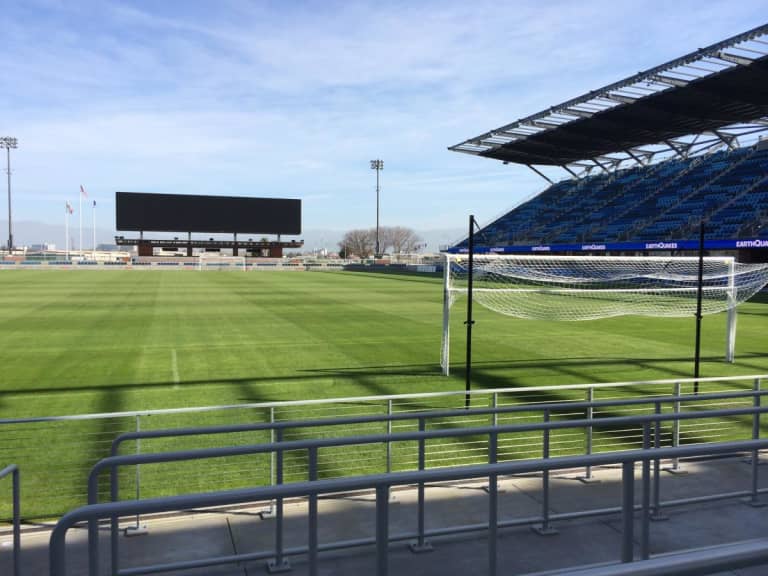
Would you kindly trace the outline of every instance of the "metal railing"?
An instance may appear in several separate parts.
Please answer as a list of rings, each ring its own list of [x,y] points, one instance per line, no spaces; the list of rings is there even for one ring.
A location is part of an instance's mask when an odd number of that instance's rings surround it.
[[[702,549],[659,555],[651,559],[632,563],[595,566],[578,569],[557,570],[533,574],[528,576],[700,576],[724,572],[731,573],[735,569],[764,564],[768,563],[768,539],[761,538],[730,544],[713,546]]]
[[[20,549],[21,545],[20,536],[20,473],[17,464],[11,464],[0,470],[0,480],[9,475],[12,475],[12,501],[13,515],[12,519],[13,541],[13,576],[19,576],[20,564]]]
[[[25,495],[36,495],[23,503],[26,517],[52,517],[86,502],[86,476],[93,463],[109,454],[114,437],[121,433],[173,427],[177,428],[238,422],[262,423],[371,415],[384,415],[463,407],[464,391],[292,401],[113,413],[0,419],[4,441],[0,446],[0,461],[16,462],[24,469]],[[471,393],[472,407],[486,408],[559,402],[603,401],[652,395],[682,396],[693,390],[695,379],[668,379],[662,380],[475,390]],[[203,486],[222,489],[274,483],[274,464],[266,461],[245,472],[236,461],[222,460],[215,472],[204,472],[197,487],[184,485],[190,471],[183,467],[141,471],[141,475],[121,479],[124,488],[148,497],[161,495],[164,488],[176,484],[180,490],[195,491]],[[733,421],[683,422],[664,432],[663,441],[722,441],[736,438]],[[470,464],[484,461],[484,446],[466,438],[459,444],[447,440],[442,446],[432,442],[425,466]],[[379,423],[298,429],[288,432],[286,437],[341,435],[355,433],[397,432],[416,429],[414,420],[393,421]],[[364,474],[385,471],[379,466],[380,453],[326,462],[326,473],[336,475]],[[638,446],[637,430],[612,430],[610,434],[595,429],[590,444],[594,452]],[[186,439],[146,439],[127,449],[155,451],[215,445],[219,440],[197,436]],[[584,453],[588,440],[582,430],[561,431],[552,440],[552,455]],[[740,391],[753,389],[753,382],[768,375],[699,379],[703,390]],[[542,449],[540,437],[500,446],[503,458],[538,457]],[[416,446],[404,446],[388,454],[389,471],[414,469],[418,456]],[[474,426],[494,420],[500,424],[541,419],[541,413],[478,415]],[[227,444],[250,444],[272,441],[270,429],[227,435]],[[306,478],[306,462],[298,458],[285,461],[285,482]],[[643,406],[594,408],[594,416],[641,413],[649,411]],[[427,426],[471,426],[470,416],[451,417]],[[57,468],[61,488],[54,492],[45,490],[50,468]],[[731,407],[750,405],[750,398],[726,400]],[[679,411],[691,408],[682,402]]]
[[[60,519],[51,534],[49,552],[51,576],[66,576],[66,532],[78,523],[123,516],[238,504],[250,502],[297,497],[309,497],[308,547],[294,553],[308,553],[310,576],[318,575],[319,556],[317,499],[321,494],[375,489],[375,537],[369,541],[346,542],[343,547],[373,545],[375,549],[377,576],[386,576],[389,572],[388,546],[391,541],[409,538],[400,534],[392,538],[389,533],[389,491],[391,487],[483,478],[488,478],[488,522],[484,527],[488,533],[487,543],[488,575],[497,575],[497,535],[501,524],[498,520],[498,498],[497,477],[506,475],[620,464],[622,492],[621,502],[622,532],[619,560],[625,563],[634,562],[635,464],[642,464],[640,535],[640,558],[650,559],[651,479],[651,462],[660,459],[711,456],[749,451],[755,455],[762,449],[768,448],[768,440],[748,440],[744,441],[668,448],[647,449],[581,456],[568,456],[530,461],[498,463],[324,480],[315,480],[291,484],[113,503],[93,504],[69,512]],[[152,565],[120,571],[121,575],[149,573],[240,562],[275,557],[273,551]],[[654,415],[650,417],[636,417],[646,422],[646,429],[656,419],[664,419],[666,415]],[[485,430],[493,438],[497,437],[499,430],[491,426]],[[567,424],[559,421],[539,425],[546,428]],[[95,559],[98,563],[97,540],[90,540],[89,547],[96,547]],[[752,414],[763,412],[765,408],[752,408]],[[435,432],[420,432],[425,438]],[[308,444],[319,446],[322,441]],[[321,548],[330,549],[328,544]]]
[[[752,398],[752,407],[720,410],[662,413],[661,406],[666,401],[676,405],[689,397],[654,398],[645,400],[655,406],[654,412],[648,415],[611,417],[554,421],[551,414],[564,405],[542,405],[543,422],[485,426],[443,430],[426,430],[427,414],[409,415],[418,420],[418,431],[305,440],[284,441],[283,432],[288,423],[277,427],[277,441],[273,443],[179,451],[112,456],[100,461],[91,469],[88,482],[88,504],[97,504],[99,499],[98,481],[100,472],[107,469],[110,473],[110,492],[112,500],[117,500],[119,492],[117,468],[122,466],[163,463],[260,454],[275,454],[277,463],[277,485],[283,484],[282,464],[285,453],[306,450],[309,464],[307,480],[313,481],[318,479],[320,449],[411,442],[418,443],[418,470],[425,470],[426,442],[448,438],[487,437],[485,452],[488,463],[498,463],[500,436],[541,431],[543,439],[543,459],[551,458],[550,437],[554,431],[566,429],[591,428],[601,426],[615,427],[641,426],[642,448],[661,450],[661,423],[744,416],[752,416],[752,439],[760,438],[760,414],[768,411],[768,407],[761,407],[760,398],[766,393],[756,390],[745,394]],[[679,500],[666,505],[676,505],[748,495],[752,502],[758,501],[758,454],[752,454],[751,490],[747,491]],[[536,519],[540,524],[540,532],[549,532],[554,515],[550,515],[549,496],[549,474],[545,470],[542,480],[542,498],[541,515]],[[422,483],[418,486],[416,548],[423,548],[429,535],[425,528],[424,487]],[[275,566],[284,566],[286,553],[282,548],[283,504],[279,498],[276,502],[275,547]],[[660,482],[661,460],[657,458],[653,464],[653,488],[647,493],[654,515],[658,516],[662,507]],[[111,519],[111,538],[113,574],[118,574],[117,560],[119,544],[117,516]],[[90,549],[92,554],[91,565],[96,567],[98,560],[98,527],[94,521],[89,527]],[[559,517],[586,517],[616,512],[612,509],[602,509],[595,511],[584,511]],[[715,394],[697,399],[703,402],[731,398],[733,394]],[[452,534],[476,530],[472,525],[451,528]]]
[[[359,424],[382,423],[392,424],[397,422],[418,421],[421,428],[431,421],[442,423],[449,418],[476,420],[477,416],[491,416],[492,423],[499,424],[499,416],[536,412],[544,414],[561,411],[569,411],[567,415],[573,415],[584,411],[586,419],[599,419],[599,409],[607,408],[651,406],[658,412],[662,404],[672,404],[674,413],[680,412],[683,401],[691,403],[751,399],[768,393],[760,389],[760,379],[755,379],[753,391],[662,396],[594,401],[594,390],[590,389],[587,401],[555,402],[484,408],[422,411],[395,414],[389,409],[388,414],[302,420],[276,421],[271,417],[270,422],[219,426],[147,430],[121,433],[112,442],[109,456],[117,456],[123,442],[163,438],[177,438],[189,436],[209,436],[245,432],[282,430],[283,435],[289,430],[346,426]],[[588,426],[585,445],[586,453],[591,453],[593,448],[593,426]],[[672,435],[673,445],[679,445],[679,426]],[[391,454],[388,449],[386,471],[391,472]],[[391,425],[386,430],[391,433]],[[272,442],[275,434],[270,434]]]
[[[701,403],[717,402],[721,406],[735,400],[750,400],[765,393],[760,391],[760,379],[755,379],[753,392],[740,392],[595,401],[526,405],[424,412],[412,412],[393,414],[390,404],[387,415],[376,415],[339,418],[275,422],[272,414],[269,422],[250,424],[127,432],[119,435],[112,442],[109,456],[117,456],[122,444],[127,441],[136,441],[138,454],[141,441],[150,439],[224,435],[246,432],[269,431],[269,442],[275,442],[277,430],[284,441],[288,432],[311,428],[318,429],[377,423],[386,424],[386,432],[391,435],[394,424],[417,421],[419,430],[426,430],[428,424],[439,425],[447,421],[453,425],[464,422],[470,425],[482,420],[481,416],[490,416],[490,423],[499,424],[499,417],[520,415],[527,412],[541,413],[540,418],[548,418],[554,414],[561,414],[566,411],[566,416],[583,416],[588,420],[602,418],[601,413],[608,408],[634,408],[652,407],[655,412],[661,412],[663,404],[671,404],[674,412],[680,412],[684,401],[691,406]],[[594,425],[585,428],[583,449],[585,454],[591,454],[594,450]],[[274,484],[278,474],[282,480],[285,476],[284,463],[277,471],[274,453],[269,460],[269,482]],[[667,437],[673,447],[680,444],[680,420],[675,420]],[[384,462],[377,471],[392,472],[392,445],[387,441]],[[137,464],[135,474],[135,498],[141,498],[140,469]],[[117,481],[113,481],[110,496],[113,501],[118,499]],[[420,468],[425,468],[425,455],[421,450],[417,457]],[[592,475],[592,468],[586,468],[584,480],[589,481]],[[594,390],[588,389],[587,399],[594,398]],[[660,433],[655,441],[660,444],[664,435]],[[550,446],[542,447],[546,454],[551,452]],[[679,466],[677,461],[671,465],[676,470]],[[510,441],[505,444],[509,446],[518,443]],[[545,437],[541,442],[549,442],[549,437]],[[136,528],[140,524],[137,517]]]

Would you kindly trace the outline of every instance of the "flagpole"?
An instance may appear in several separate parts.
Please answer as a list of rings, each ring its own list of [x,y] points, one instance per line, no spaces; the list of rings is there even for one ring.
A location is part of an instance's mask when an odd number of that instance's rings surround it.
[[[79,242],[78,249],[79,247],[80,256],[82,257],[83,248],[82,231],[82,186],[81,188],[81,192],[79,196]]]
[[[66,260],[69,261],[69,215],[70,215],[68,202],[65,207],[65,248]]]
[[[96,255],[96,203],[94,199],[92,206],[92,234],[93,238],[92,249],[92,255],[94,261],[96,258],[95,253]]]

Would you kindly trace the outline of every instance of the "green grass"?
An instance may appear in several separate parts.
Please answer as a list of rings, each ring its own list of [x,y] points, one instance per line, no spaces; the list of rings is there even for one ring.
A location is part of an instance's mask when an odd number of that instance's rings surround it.
[[[335,273],[255,273],[172,271],[4,271],[0,276],[0,346],[2,362],[0,417],[114,411],[247,402],[459,389],[463,380],[465,301],[459,300],[452,312],[452,378],[441,377],[438,367],[441,329],[441,287],[439,279],[408,276]],[[583,322],[545,322],[506,318],[475,306],[473,382],[480,387],[514,386],[661,378],[692,375],[694,319],[656,319],[629,317]],[[736,364],[724,364],[724,315],[706,316],[703,323],[702,376],[768,372],[768,306],[764,303],[748,303],[740,308]]]
[[[0,418],[95,413],[273,401],[453,390],[464,390],[464,300],[457,302],[452,311],[452,377],[441,376],[439,362],[442,315],[442,284],[439,278],[355,273],[144,271],[71,271],[5,270],[0,272]],[[473,386],[491,388],[685,377],[693,375],[694,319],[656,319],[627,317],[585,322],[544,322],[507,318],[475,306]],[[725,315],[706,316],[702,326],[702,376],[768,374],[768,301],[744,303],[739,312],[736,364],[724,364]],[[31,437],[6,433],[1,456],[29,470],[43,470],[52,452],[69,450],[62,434],[50,426]],[[84,438],[71,479],[73,494],[82,493],[85,475],[93,460],[105,455],[104,445]],[[104,437],[132,423],[83,424],[77,433]],[[57,513],[77,502],[74,496],[56,505],[35,502],[29,514]],[[27,473],[24,488],[26,494],[45,492],[45,474]],[[229,421],[230,414],[200,417],[198,422]],[[569,396],[549,394],[551,400]],[[206,488],[185,484],[185,489]],[[165,486],[170,493],[180,488]]]

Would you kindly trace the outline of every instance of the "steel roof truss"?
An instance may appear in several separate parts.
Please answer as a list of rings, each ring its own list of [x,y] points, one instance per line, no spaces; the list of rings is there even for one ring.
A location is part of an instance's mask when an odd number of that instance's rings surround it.
[[[733,54],[724,52],[718,52],[717,57],[724,61],[739,65],[747,66],[753,63],[754,59],[747,58]]]
[[[754,73],[732,75],[718,83],[708,82],[699,87],[688,87],[691,81],[705,80],[718,74],[728,74],[735,70],[758,66],[745,52],[765,56],[766,52],[756,48],[768,44],[768,23],[746,32],[578,97],[459,144],[449,149],[475,154],[481,154],[505,160],[523,162],[523,158],[557,161],[574,157],[579,149],[598,151],[604,157],[615,137],[611,138],[602,119],[589,121],[594,115],[604,113],[628,123],[626,137],[618,137],[628,143],[653,138],[652,132],[658,131],[662,141],[664,132],[659,129],[669,117],[669,134],[679,134],[686,129],[695,132],[697,127],[712,130],[707,124],[717,129],[716,137],[728,143],[726,126],[739,115],[763,106],[765,91],[759,79],[768,66],[768,62],[762,60]],[[754,91],[734,100],[740,85],[754,87]],[[706,104],[713,95],[724,102],[721,110]],[[649,114],[654,128],[646,129],[641,119],[643,114]],[[583,135],[573,140],[581,131],[581,123],[590,121],[590,125]],[[491,154],[505,146],[510,146],[510,153]],[[669,90],[685,89],[689,91],[678,97]],[[590,137],[601,140],[603,144],[589,145]],[[675,140],[673,152],[680,154],[680,142]],[[626,147],[620,142],[616,142],[616,151]],[[656,95],[663,95],[656,107]],[[557,151],[562,144],[566,145],[565,149]],[[630,147],[637,151],[637,143]],[[554,131],[555,138],[547,137]],[[765,126],[764,118],[760,125]]]

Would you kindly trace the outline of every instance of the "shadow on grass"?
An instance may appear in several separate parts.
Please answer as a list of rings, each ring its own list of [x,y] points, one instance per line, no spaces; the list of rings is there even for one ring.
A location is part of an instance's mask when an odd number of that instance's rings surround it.
[[[42,394],[91,392],[97,394],[103,392],[102,405],[104,413],[123,405],[119,393],[141,390],[166,388],[175,386],[188,387],[203,387],[213,384],[234,385],[242,387],[247,396],[258,397],[247,401],[274,401],[255,388],[260,383],[297,383],[315,381],[320,377],[331,377],[374,389],[380,388],[378,381],[383,377],[433,377],[442,380],[440,367],[436,362],[415,364],[388,364],[347,367],[313,368],[300,370],[293,374],[280,376],[264,376],[222,377],[176,381],[138,382],[111,384],[107,387],[91,386],[36,387],[0,392],[0,399],[4,395],[19,397]],[[631,366],[639,370],[652,370],[658,372],[666,372],[672,377],[692,377],[692,372],[668,364],[693,362],[691,358],[622,358],[572,357],[545,360],[473,361],[472,384],[485,388],[513,387],[527,385],[513,375],[503,374],[504,371],[547,370],[577,379],[581,382],[600,382],[588,368],[615,366],[623,372]],[[767,358],[768,354],[749,353],[737,359],[739,365],[759,371],[765,371],[767,367],[745,361],[751,358],[758,359]],[[464,365],[453,368],[451,377],[444,379],[446,383],[465,379]],[[704,363],[720,363],[723,359],[717,355],[701,358]]]

